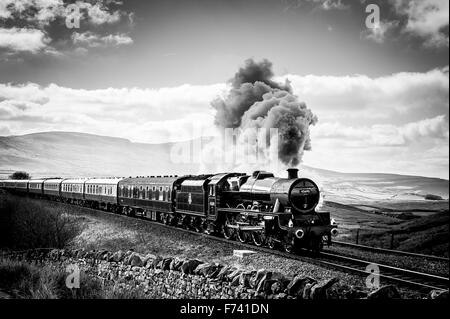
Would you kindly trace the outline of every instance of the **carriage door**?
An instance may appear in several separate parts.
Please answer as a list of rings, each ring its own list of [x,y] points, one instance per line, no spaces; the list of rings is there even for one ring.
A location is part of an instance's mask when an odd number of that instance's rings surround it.
[[[209,185],[208,188],[209,188],[208,197],[208,214],[211,216],[215,216],[216,214],[216,196],[215,198],[216,192],[216,186],[214,185]]]

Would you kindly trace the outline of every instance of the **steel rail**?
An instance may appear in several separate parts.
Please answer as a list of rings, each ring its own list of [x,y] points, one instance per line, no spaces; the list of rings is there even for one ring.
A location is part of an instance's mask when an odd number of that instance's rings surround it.
[[[433,260],[439,261],[450,262],[449,258],[430,255],[415,253],[398,250],[388,249],[375,247],[364,245],[333,240],[332,243],[338,245],[351,247],[376,252],[391,254],[403,255],[405,256],[416,257]]]

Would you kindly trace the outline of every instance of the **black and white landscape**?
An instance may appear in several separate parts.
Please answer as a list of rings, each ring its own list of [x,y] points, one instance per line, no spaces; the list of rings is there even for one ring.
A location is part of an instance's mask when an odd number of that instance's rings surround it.
[[[348,0],[187,0],[183,1],[93,0],[0,0],[0,298],[48,298],[281,299],[349,299],[448,298],[449,190],[449,1],[443,0],[352,1]],[[190,215],[176,206],[183,184],[154,184],[154,178],[190,175],[185,208],[196,202],[194,188],[208,174],[230,173],[255,174],[249,179],[230,176],[230,189],[204,187],[203,212]],[[291,193],[297,186],[275,189],[271,176],[252,172],[265,170],[285,180],[291,167],[300,170],[287,180],[307,178],[315,183],[318,193],[312,211],[297,209]],[[76,182],[82,178],[80,198],[64,196],[63,180]],[[88,180],[97,183],[112,200],[88,199]],[[211,308],[175,308],[181,314],[215,313]],[[167,201],[167,212],[147,205],[151,200]],[[311,204],[311,188],[299,191],[306,207]],[[46,193],[45,179],[55,178],[55,193]],[[270,233],[268,220],[279,221],[280,233]],[[317,245],[312,228],[321,227],[317,237],[331,238]],[[43,190],[33,194],[31,183],[40,179]],[[244,192],[252,177],[255,184],[249,193]],[[126,205],[123,198],[144,200]],[[152,199],[151,187],[162,192]],[[297,246],[311,236],[311,244]],[[268,193],[258,198],[254,192]],[[107,184],[119,177],[117,184]]]

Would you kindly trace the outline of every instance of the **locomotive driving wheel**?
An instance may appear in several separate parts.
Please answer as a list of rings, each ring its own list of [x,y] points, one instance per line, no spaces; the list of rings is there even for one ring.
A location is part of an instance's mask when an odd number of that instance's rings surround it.
[[[265,242],[266,239],[264,233],[261,231],[253,231],[251,235],[253,243],[258,247],[262,246]]]
[[[237,230],[237,236],[238,240],[242,243],[246,243],[248,240],[249,235],[248,232],[240,230]]]
[[[269,236],[267,240],[267,246],[271,249],[276,249],[276,241],[274,237],[273,236]]]
[[[223,234],[225,239],[230,240],[234,239],[234,237],[236,234],[235,228],[229,227],[229,225],[233,225],[235,223],[234,218],[233,216],[228,216],[230,215],[226,216],[226,220],[223,226]]]

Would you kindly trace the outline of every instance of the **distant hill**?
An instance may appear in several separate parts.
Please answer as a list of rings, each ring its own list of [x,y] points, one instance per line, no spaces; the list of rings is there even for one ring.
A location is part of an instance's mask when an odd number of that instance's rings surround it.
[[[126,139],[71,132],[45,132],[18,136],[0,137],[0,177],[4,178],[16,170],[23,170],[29,172],[34,178],[48,176],[124,176],[190,174],[198,173],[199,165],[195,163],[175,164],[170,159],[170,151],[174,143],[156,144],[134,143]],[[448,199],[449,195],[449,181],[436,178],[390,174],[356,173],[344,173],[303,166],[300,173],[308,175],[318,180],[325,191],[327,200],[333,200],[344,197],[348,200],[375,200],[396,199],[400,200],[423,199],[425,195],[432,194]],[[181,145],[187,146],[190,140]]]
[[[18,170],[28,171],[33,177],[50,176],[109,176],[169,174],[182,174],[195,171],[198,166],[191,164],[170,165],[170,150],[173,143],[154,144],[133,143],[126,139],[71,132],[47,132],[16,136],[0,137],[0,170],[7,172]]]

